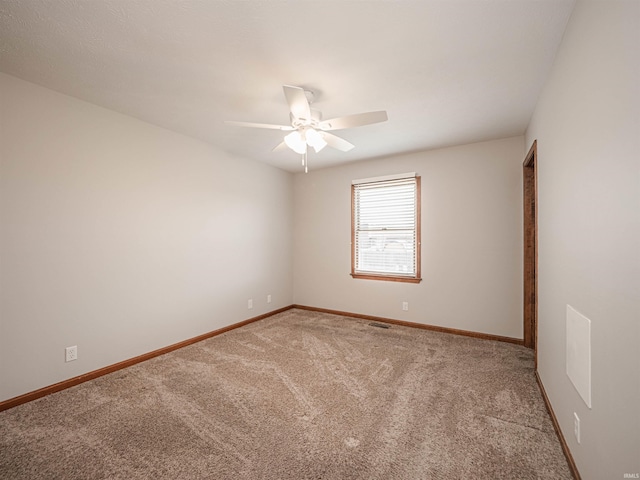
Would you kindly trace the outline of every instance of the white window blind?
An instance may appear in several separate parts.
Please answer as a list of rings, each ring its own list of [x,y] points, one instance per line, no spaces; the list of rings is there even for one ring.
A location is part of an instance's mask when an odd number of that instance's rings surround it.
[[[419,240],[418,215],[418,177],[412,177],[353,184],[353,274],[417,278],[419,273],[417,249]]]

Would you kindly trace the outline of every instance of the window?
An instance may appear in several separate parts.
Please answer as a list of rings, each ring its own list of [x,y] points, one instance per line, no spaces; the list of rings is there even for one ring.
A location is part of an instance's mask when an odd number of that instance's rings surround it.
[[[352,181],[352,277],[359,278],[419,283],[420,279],[420,178],[414,173]]]

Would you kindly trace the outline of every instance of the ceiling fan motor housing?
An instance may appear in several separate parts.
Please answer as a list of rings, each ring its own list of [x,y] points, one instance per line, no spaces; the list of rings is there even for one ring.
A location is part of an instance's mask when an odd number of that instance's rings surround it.
[[[318,128],[319,124],[322,120],[322,112],[316,109],[310,109],[311,119],[299,118],[295,118],[293,114],[294,113],[290,113],[290,119],[291,123],[294,128],[298,128],[308,126],[315,128]]]

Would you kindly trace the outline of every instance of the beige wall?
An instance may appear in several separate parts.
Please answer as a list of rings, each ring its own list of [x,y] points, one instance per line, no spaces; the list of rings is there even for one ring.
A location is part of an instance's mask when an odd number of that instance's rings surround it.
[[[294,302],[299,304],[513,337],[522,338],[522,163],[525,154],[523,136],[500,140],[362,162],[294,175]],[[351,211],[350,188],[353,179],[416,171],[422,177],[422,282],[418,284],[352,279],[350,275],[350,219]],[[409,301],[409,312],[401,311],[402,301]]]
[[[233,323],[292,303],[291,287],[292,175],[263,164],[233,158],[212,147],[183,136],[7,76],[0,73],[0,196],[0,401]],[[78,345],[79,360],[65,364],[64,347]],[[247,298],[254,298],[254,310],[247,310]],[[272,294],[273,304],[266,305],[266,294]]]
[[[640,473],[640,128],[640,2],[597,2],[578,1],[574,10],[546,86],[543,91],[526,135],[527,144],[538,139],[539,256],[539,372],[583,479],[590,480],[623,478],[624,473]],[[587,407],[565,373],[565,308],[568,303],[591,320],[592,378],[592,410]],[[581,444],[577,443],[573,431],[573,411],[581,418]]]

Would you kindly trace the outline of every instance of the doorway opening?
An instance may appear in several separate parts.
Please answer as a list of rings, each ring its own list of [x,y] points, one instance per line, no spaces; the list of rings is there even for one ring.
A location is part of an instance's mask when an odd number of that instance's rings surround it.
[[[537,316],[538,310],[537,267],[538,263],[537,224],[537,142],[535,139],[523,163],[523,214],[524,224],[523,228],[524,238],[524,307],[523,311],[524,331],[524,346],[534,349],[536,369],[537,371]]]

